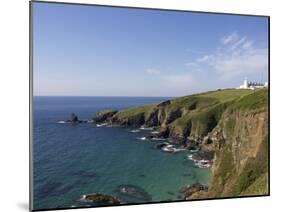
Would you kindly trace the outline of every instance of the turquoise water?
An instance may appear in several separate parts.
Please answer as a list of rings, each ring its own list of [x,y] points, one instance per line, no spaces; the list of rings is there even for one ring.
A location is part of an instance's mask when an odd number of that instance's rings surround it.
[[[121,109],[139,105],[161,102],[168,98],[98,97],[34,97],[34,139],[33,143],[34,153],[34,209],[45,209],[88,206],[88,204],[80,202],[79,198],[84,194],[93,193],[100,193],[112,195],[120,198],[125,203],[138,203],[147,201],[133,199],[119,195],[115,190],[119,185],[126,184],[137,186],[145,190],[152,202],[158,201],[179,200],[180,196],[179,190],[182,186],[197,182],[207,184],[210,170],[197,168],[192,161],[187,159],[188,152],[180,152],[175,154],[167,153],[153,147],[157,142],[142,141],[135,138],[148,134],[147,130],[136,133],[132,133],[129,128],[98,128],[93,124],[84,124],[74,125],[56,123],[60,120],[68,119],[71,113],[75,112],[80,119],[87,119],[93,116],[95,112],[106,108]]]

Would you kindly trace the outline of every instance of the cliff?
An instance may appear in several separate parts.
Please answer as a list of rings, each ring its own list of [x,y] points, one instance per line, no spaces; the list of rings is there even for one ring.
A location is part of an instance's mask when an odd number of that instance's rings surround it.
[[[205,190],[194,193],[187,198],[191,199],[221,197],[244,195],[259,195],[268,193],[268,94],[268,90],[265,88],[254,91],[250,90],[240,90],[228,89],[208,92],[194,95],[177,98],[157,104],[138,107],[120,111],[107,111],[98,113],[94,119],[98,124],[101,120],[109,125],[134,126],[156,127],[160,132],[159,137],[171,138],[174,142],[186,144],[191,142],[196,143],[200,150],[196,157],[214,155],[212,162],[212,174],[208,191]]]
[[[166,135],[178,142],[183,142],[189,139],[200,141],[217,126],[222,114],[231,103],[236,99],[253,92],[250,90],[241,90],[227,89],[225,90],[213,91],[200,94],[176,98],[175,99],[166,101],[159,104],[141,106],[120,111],[114,111],[108,110],[97,113],[94,119],[94,121],[98,123],[105,122],[112,125],[131,126],[139,126],[144,125],[147,127],[156,127],[161,131],[166,133]]]
[[[224,197],[239,196],[264,195],[268,194],[268,138],[268,93],[267,89],[261,89],[236,101],[224,112],[218,125],[209,135],[210,139],[213,140],[214,146],[215,156],[212,168],[212,176],[208,192],[202,192],[194,193],[189,199]]]

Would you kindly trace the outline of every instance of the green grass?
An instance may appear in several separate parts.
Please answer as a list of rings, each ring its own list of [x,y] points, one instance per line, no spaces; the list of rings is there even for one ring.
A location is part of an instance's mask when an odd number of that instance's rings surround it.
[[[268,173],[264,173],[264,174],[257,178],[246,190],[241,193],[241,195],[267,195],[269,190],[268,189]]]
[[[264,89],[255,90],[252,94],[245,96],[237,101],[236,103],[235,101],[234,107],[245,110],[255,110],[260,112],[268,109],[268,89],[266,88],[262,88]]]
[[[138,115],[142,113],[146,114],[147,113],[155,107],[155,105],[143,105],[145,106],[141,106],[128,109],[120,111],[115,115],[120,119],[123,119],[131,117]]]
[[[246,89],[225,89],[223,90],[217,91],[213,91],[198,95],[200,96],[198,97],[205,97],[214,98],[222,102],[230,101],[235,99],[238,98],[242,97],[249,94],[253,93],[254,91]]]
[[[202,108],[206,106],[209,106],[213,104],[219,103],[217,99],[215,98],[206,97],[192,96],[189,96],[185,97],[180,97],[172,101],[171,105],[169,105],[169,109],[173,110],[175,108],[183,108],[187,110],[192,110]]]

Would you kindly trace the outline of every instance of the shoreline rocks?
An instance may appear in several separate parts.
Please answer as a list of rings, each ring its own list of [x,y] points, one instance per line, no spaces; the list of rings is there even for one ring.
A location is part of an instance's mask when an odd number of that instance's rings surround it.
[[[214,157],[214,151],[201,150],[193,154],[192,158],[195,160],[207,160],[211,161]]]
[[[184,193],[183,194],[184,199],[186,199],[192,195],[193,194],[197,192],[202,191],[207,192],[208,190],[208,186],[203,185],[199,183],[195,183],[191,185],[183,186],[179,191],[180,193]]]
[[[93,193],[91,194],[86,194],[82,196],[80,200],[81,202],[92,203],[99,205],[117,205],[121,203],[121,202],[118,198],[108,195],[97,193]]]
[[[189,156],[189,159],[193,161],[194,161],[195,165],[200,168],[210,168],[213,163],[214,153],[213,151],[200,150]]]
[[[161,142],[163,143],[159,143],[155,145],[154,144],[154,148],[163,150],[163,151],[171,153],[175,153],[189,150],[184,146],[182,145],[176,145],[169,142]]]
[[[137,201],[151,201],[151,196],[142,188],[138,186],[134,185],[129,185],[123,184],[125,185],[120,185],[113,191],[115,192],[119,195],[123,196],[123,197],[131,199],[131,198],[136,200]]]

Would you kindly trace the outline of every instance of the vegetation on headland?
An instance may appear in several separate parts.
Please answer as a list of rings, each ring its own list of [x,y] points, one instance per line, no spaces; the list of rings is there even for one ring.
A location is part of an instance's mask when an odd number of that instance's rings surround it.
[[[208,191],[204,190],[200,190],[187,197],[189,199],[223,197],[245,195],[261,195],[268,194],[268,88],[263,88],[256,90],[243,90],[229,89],[213,91],[189,96],[181,97],[158,104],[142,106],[112,113],[112,111],[104,114],[110,114],[102,121],[111,125],[132,126],[139,126],[144,125],[148,127],[154,127],[161,131],[163,136],[171,138],[176,142],[182,143],[194,140],[201,150],[214,152],[215,156],[213,160],[212,171],[212,175]],[[97,113],[95,120],[97,121],[99,117]]]

